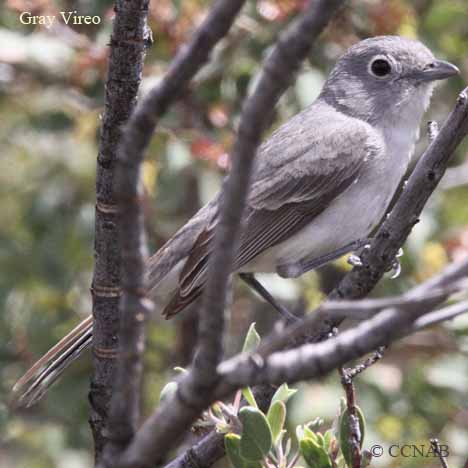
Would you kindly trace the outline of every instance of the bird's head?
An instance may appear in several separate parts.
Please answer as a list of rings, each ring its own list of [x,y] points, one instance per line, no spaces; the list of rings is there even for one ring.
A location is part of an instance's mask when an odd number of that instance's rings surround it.
[[[339,60],[332,71],[322,90],[321,97],[340,111],[379,126],[386,119],[393,119],[397,116],[406,115],[419,121],[428,105],[436,81],[444,79],[459,73],[458,68],[450,63],[436,59],[431,51],[420,42],[396,36],[382,36],[364,40],[351,47]]]

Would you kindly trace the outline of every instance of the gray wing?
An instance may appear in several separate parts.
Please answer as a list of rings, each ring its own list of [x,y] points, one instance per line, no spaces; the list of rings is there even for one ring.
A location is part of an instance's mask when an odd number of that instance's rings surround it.
[[[183,226],[178,231],[149,259],[147,267],[150,289],[157,289],[160,283],[171,271],[178,263],[190,256],[196,242],[203,233],[212,229],[212,221],[217,218],[220,195],[219,193],[216,197],[203,207]]]
[[[336,111],[324,112],[317,113],[322,117],[320,123],[300,114],[294,119],[279,129],[261,149],[258,160],[258,166],[249,196],[245,227],[240,242],[240,247],[234,269],[240,268],[268,248],[282,242],[296,233],[311,222],[319,214],[355,180],[363,166],[380,153],[383,149],[379,136],[364,122],[344,116]],[[273,170],[269,165],[270,159],[274,159]]]
[[[244,228],[234,266],[234,272],[269,248],[280,243],[298,232],[312,221],[319,214],[355,180],[363,166],[383,150],[380,138],[366,122],[347,117],[323,104],[316,104],[297,115],[277,130],[259,150],[255,163],[252,185],[244,215]],[[192,249],[180,276],[180,289],[166,309],[166,316],[175,313],[199,295],[205,281],[207,265],[218,215],[199,236]]]

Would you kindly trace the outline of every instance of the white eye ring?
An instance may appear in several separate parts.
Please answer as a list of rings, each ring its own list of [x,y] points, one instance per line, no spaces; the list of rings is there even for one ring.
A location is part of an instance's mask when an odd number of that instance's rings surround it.
[[[387,79],[391,74],[393,70],[393,66],[391,61],[388,57],[381,55],[373,57],[368,66],[368,73],[374,77],[378,79]]]

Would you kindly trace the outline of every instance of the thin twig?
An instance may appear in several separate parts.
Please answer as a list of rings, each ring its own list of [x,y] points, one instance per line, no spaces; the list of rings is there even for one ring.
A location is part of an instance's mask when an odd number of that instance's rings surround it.
[[[407,323],[412,318],[394,309],[387,309],[368,321],[360,325],[324,342],[304,345],[291,350],[274,353],[264,360],[258,359],[239,362],[233,367],[229,361],[221,364],[219,369],[224,378],[224,383],[219,387],[216,397],[220,398],[231,393],[235,388],[262,383],[278,384],[286,382],[290,383],[321,376],[342,365],[350,360],[363,356],[379,346],[386,345],[412,332]]]
[[[430,438],[430,443],[434,451],[437,455],[440,461],[442,468],[449,468],[449,466],[446,461],[445,458],[444,454],[442,452],[441,447],[437,438],[432,438],[431,440]]]
[[[283,330],[281,334],[264,339],[255,353],[265,358],[274,351],[278,351],[287,347],[289,343],[303,343],[310,332],[320,327],[324,321],[336,321],[348,318],[355,320],[366,320],[376,315],[386,308],[397,308],[402,311],[410,312],[416,308],[429,310],[446,300],[451,294],[468,289],[467,278],[463,277],[468,275],[468,263],[463,262],[457,265],[458,276],[452,274],[448,275],[445,269],[440,275],[430,279],[427,283],[415,287],[401,296],[379,299],[365,299],[353,301],[328,301],[320,305],[316,310],[309,313],[303,321],[294,324]],[[453,271],[452,265],[446,269]]]
[[[385,346],[382,346],[362,363],[350,368],[339,367],[338,369],[341,379],[341,383],[345,391],[346,401],[349,417],[349,442],[351,449],[351,458],[352,468],[361,468],[361,448],[362,436],[359,423],[359,417],[356,406],[356,391],[353,380],[358,375],[381,359],[385,350]]]
[[[295,381],[320,376],[341,365],[374,350],[414,331],[414,325],[418,319],[431,311],[436,304],[431,307],[414,307],[412,311],[403,311],[396,308],[385,309],[374,317],[356,327],[324,342],[304,345],[292,350],[274,353],[264,358],[257,356],[255,360],[247,356],[236,357],[220,365],[220,371],[224,376],[224,383],[219,388],[217,394],[218,399],[232,391],[231,389],[259,383],[268,383],[272,384]],[[438,276],[442,283],[449,278],[456,279],[468,275],[468,260],[447,267],[447,271]],[[420,285],[420,291],[425,289]],[[434,280],[428,281],[433,284]]]
[[[381,346],[375,351],[363,362],[345,370],[346,375],[349,379],[353,380],[356,376],[360,374],[373,365],[382,359],[386,348],[385,346]]]
[[[345,391],[346,401],[349,417],[349,442],[351,449],[351,458],[352,468],[360,468],[361,464],[361,439],[362,435],[360,430],[359,419],[356,406],[356,394],[353,379],[343,367],[339,367],[338,371],[341,377],[341,382]]]
[[[415,332],[455,318],[458,316],[468,312],[468,301],[463,301],[458,303],[439,309],[433,312],[427,314],[419,318],[413,323],[412,328],[412,332]]]

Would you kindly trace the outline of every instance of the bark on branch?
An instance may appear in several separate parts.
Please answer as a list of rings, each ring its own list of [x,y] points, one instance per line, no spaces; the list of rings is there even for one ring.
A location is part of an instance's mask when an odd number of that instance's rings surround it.
[[[133,113],[125,130],[118,152],[118,165],[116,173],[115,190],[121,213],[122,282],[123,296],[121,301],[120,358],[117,377],[111,404],[109,431],[112,442],[106,449],[104,464],[108,466],[116,466],[121,452],[133,437],[139,420],[140,390],[142,367],[142,356],[144,349],[144,324],[152,304],[146,297],[146,277],[147,250],[142,210],[140,204],[141,195],[140,182],[140,172],[145,150],[150,140],[158,119],[172,102],[178,98],[184,88],[209,57],[210,52],[217,42],[225,36],[245,1],[243,0],[222,0],[217,2],[212,11],[194,36],[190,44],[178,53],[161,84],[152,90]],[[146,10],[148,0],[140,8]],[[126,12],[131,10],[126,3]],[[111,45],[118,46],[117,41]]]
[[[148,0],[135,0],[127,1],[117,0],[115,8],[115,16],[110,44],[109,66],[106,84],[105,107],[102,122],[97,163],[96,190],[95,243],[95,263],[92,283],[93,315],[93,361],[94,369],[89,396],[91,407],[90,423],[94,438],[96,463],[100,460],[103,448],[108,440],[106,430],[112,388],[114,383],[118,343],[116,337],[118,333],[119,321],[118,305],[121,293],[120,282],[121,255],[118,232],[120,216],[113,188],[118,144],[123,126],[127,121],[135,106],[148,38],[146,22]]]
[[[353,359],[364,355],[381,346],[385,346],[399,338],[444,319],[450,319],[467,311],[467,301],[433,312],[431,311],[446,298],[442,295],[430,308],[426,302],[415,303],[411,310],[394,307],[385,308],[372,318],[356,327],[324,342],[303,345],[289,351],[275,351],[264,358],[259,354],[254,360],[248,356],[236,357],[221,364],[220,369],[224,383],[218,389],[218,397],[221,398],[238,388],[259,383],[291,382],[320,376]],[[468,277],[468,259],[451,265],[442,274],[435,278],[440,289],[450,286],[450,282]],[[430,284],[434,284],[434,280],[414,289],[411,294],[424,294]],[[270,349],[276,348],[270,345]]]

